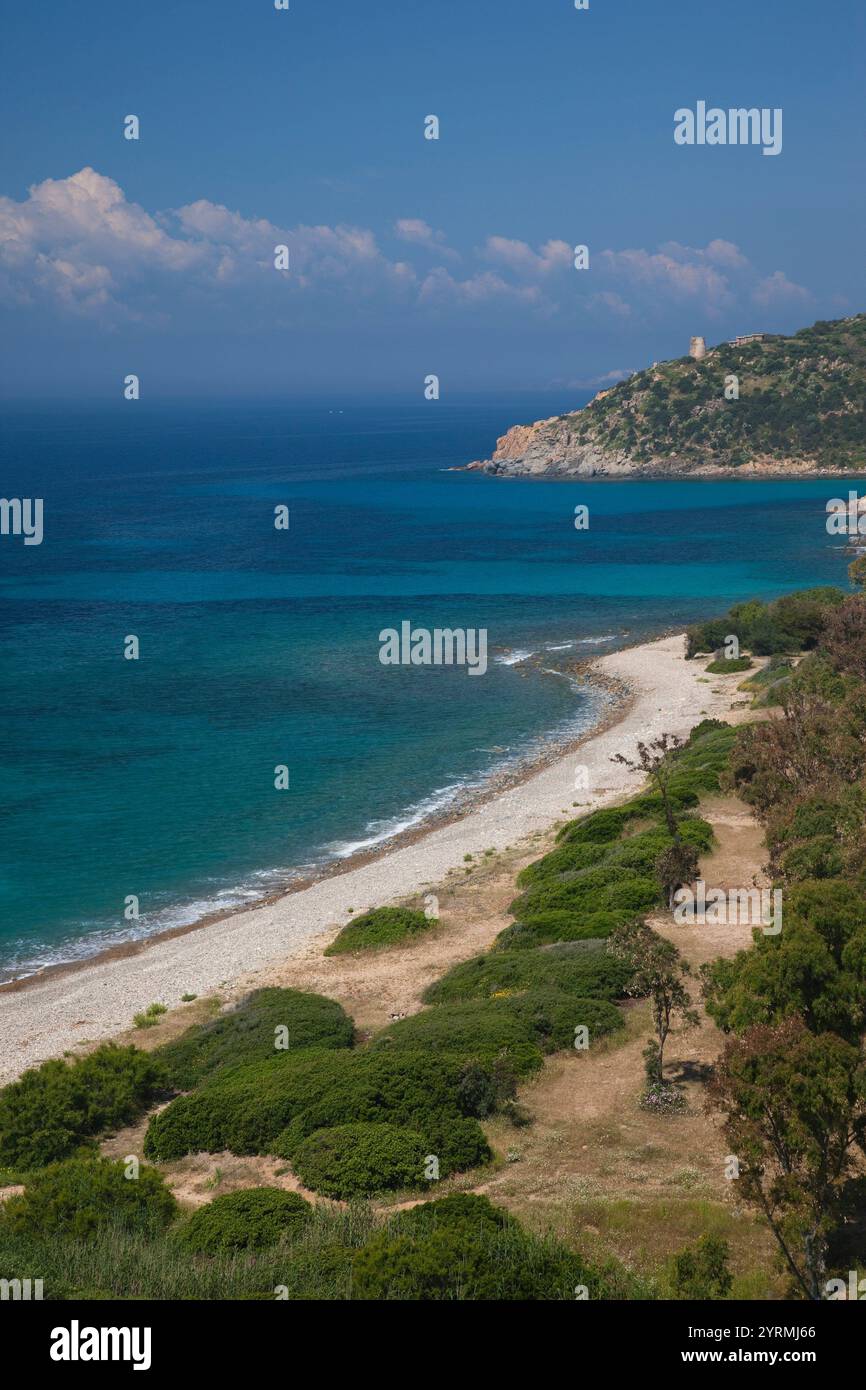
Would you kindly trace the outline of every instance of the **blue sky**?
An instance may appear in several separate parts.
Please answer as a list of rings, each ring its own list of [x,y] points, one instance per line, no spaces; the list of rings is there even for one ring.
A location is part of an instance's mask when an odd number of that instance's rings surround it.
[[[713,5],[673,0],[591,0],[588,12],[565,0],[296,0],[282,13],[268,0],[163,0],[137,6],[90,0],[86,6],[19,7],[8,16],[0,117],[6,135],[0,169],[0,294],[8,324],[2,363],[5,394],[113,396],[124,373],[138,371],[151,394],[414,393],[428,372],[441,375],[443,393],[591,385],[686,349],[691,332],[713,340],[758,328],[782,331],[864,309],[866,19],[860,0],[733,0]],[[673,140],[674,110],[702,100],[711,105],[783,108],[783,153],[772,159],[754,147],[678,147]],[[290,247],[291,271],[283,276],[271,264],[277,240]],[[580,242],[590,247],[590,271],[575,271],[568,250]],[[123,139],[123,117],[140,116],[141,139]],[[422,138],[428,113],[442,121],[439,141]]]

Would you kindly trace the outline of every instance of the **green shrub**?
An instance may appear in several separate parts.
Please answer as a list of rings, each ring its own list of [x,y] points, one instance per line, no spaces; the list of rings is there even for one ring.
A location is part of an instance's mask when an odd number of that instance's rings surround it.
[[[190,1095],[179,1097],[151,1119],[144,1143],[145,1153],[151,1158],[170,1159],[197,1152],[269,1153],[292,1160],[297,1145],[316,1130],[364,1121],[402,1125],[432,1137],[438,1133],[440,1147],[427,1149],[440,1155],[440,1166],[462,1159],[469,1142],[484,1142],[476,1122],[462,1115],[456,1098],[464,1058],[421,1053],[405,1048],[362,1051],[309,1049],[219,1072]],[[465,1124],[449,1131],[445,1123],[461,1120]]]
[[[755,600],[735,604],[725,617],[694,625],[687,630],[687,655],[691,657],[699,653],[718,649],[731,634],[737,636],[741,645],[760,655],[809,650],[815,646],[823,630],[828,614],[845,600],[845,593],[834,587],[819,587],[786,595],[768,605]]]
[[[649,1293],[639,1282],[616,1265],[594,1270],[554,1239],[531,1237],[503,1213],[502,1219],[474,1205],[480,1200],[448,1198],[415,1208],[395,1219],[391,1228],[381,1231],[356,1253],[353,1262],[353,1297],[363,1300],[438,1301],[573,1301],[583,1286],[594,1299],[636,1298]],[[449,1212],[446,1204],[461,1201]]]
[[[779,656],[770,659],[765,666],[759,669],[742,684],[742,690],[759,690],[780,681],[791,674],[795,669],[791,661]]]
[[[349,1048],[353,1041],[353,1024],[337,1001],[292,989],[266,988],[251,993],[231,1011],[190,1029],[179,1038],[158,1050],[172,1084],[177,1090],[190,1090],[218,1069],[239,1063],[266,1059],[274,1055],[278,1028],[287,1030],[280,1037],[291,1051],[313,1047]]]
[[[373,1044],[374,1049],[394,1051],[405,1048],[439,1054],[450,1054],[490,1063],[503,1052],[507,1053],[517,1075],[526,1076],[542,1066],[542,1055],[533,1042],[533,1030],[509,1009],[496,1006],[509,1004],[506,999],[489,1002],[459,1002],[428,1009],[393,1024],[377,1036]]]
[[[688,1247],[672,1258],[671,1285],[675,1299],[701,1300],[726,1298],[734,1284],[729,1268],[730,1247],[726,1241],[717,1236],[708,1234],[701,1237],[694,1247]]]
[[[259,1250],[276,1244],[286,1235],[297,1231],[310,1216],[311,1205],[297,1193],[272,1187],[258,1187],[224,1194],[197,1209],[174,1233],[174,1240],[187,1251],[210,1254],[241,1249]]]
[[[68,1156],[99,1134],[133,1122],[145,1109],[165,1085],[164,1069],[154,1057],[135,1048],[105,1044],[81,1059],[49,1061],[28,1071],[0,1092],[0,1163],[14,1168],[35,1169]]]
[[[575,909],[550,909],[534,913],[523,913],[519,922],[514,923],[499,933],[495,941],[494,950],[510,950],[527,949],[558,942],[572,942],[604,939],[633,916],[631,912],[606,910],[587,912]]]
[[[17,1235],[40,1235],[88,1240],[100,1230],[111,1227],[152,1233],[165,1227],[174,1217],[177,1205],[162,1176],[153,1168],[141,1166],[136,1177],[126,1177],[126,1164],[88,1156],[48,1165],[29,1180],[23,1193],[10,1197],[0,1210],[0,1226]]]
[[[586,843],[567,841],[546,855],[525,867],[517,877],[517,884],[522,887],[532,886],[540,880],[554,877],[562,873],[572,872],[590,868],[606,858],[609,848],[607,843]]]
[[[604,808],[566,824],[557,834],[558,843],[575,844],[591,843],[596,844],[607,844],[619,838],[629,818],[628,812],[623,808]]]
[[[798,880],[835,878],[843,872],[843,861],[841,848],[833,835],[820,835],[788,849],[782,856],[780,863],[783,875],[789,883]]]
[[[498,1057],[492,1066],[486,1066],[474,1060],[467,1061],[462,1068],[458,1085],[457,1098],[459,1107],[464,1115],[485,1118],[501,1110],[510,1108],[515,1099],[517,1090],[517,1077],[513,1066],[507,1057]]]
[[[425,1234],[437,1228],[460,1229],[473,1234],[485,1227],[493,1231],[517,1227],[518,1223],[505,1208],[495,1206],[486,1196],[469,1193],[454,1193],[420,1204],[398,1214],[391,1222],[391,1231],[401,1234]]]
[[[414,937],[435,924],[435,919],[429,919],[423,911],[397,907],[380,907],[367,912],[344,927],[333,942],[323,951],[326,956],[391,945]]]
[[[632,913],[648,910],[660,902],[660,887],[657,879],[638,874],[628,868],[614,864],[604,864],[567,878],[543,879],[512,902],[510,910],[518,921],[532,920],[540,914],[555,910],[582,911],[588,913],[608,910]]]
[[[714,675],[727,675],[751,669],[753,663],[748,655],[735,658],[723,658],[714,660],[705,667],[707,673]]]
[[[306,1187],[334,1198],[345,1200],[390,1190],[421,1187],[430,1180],[425,1177],[425,1163],[429,1151],[425,1137],[413,1130],[384,1123],[354,1123],[316,1131],[296,1147],[292,1162],[296,1172]]]
[[[491,952],[460,963],[425,991],[424,1000],[430,1003],[445,1003],[471,999],[489,999],[497,994],[520,993],[532,988],[553,987],[581,998],[613,999],[622,996],[630,976],[629,967],[606,952],[602,943],[575,941],[533,951]]]
[[[495,1002],[496,1007],[509,1012],[529,1028],[534,1039],[545,1053],[574,1047],[576,1027],[584,1026],[588,1029],[590,1045],[603,1036],[624,1028],[624,1018],[614,1004],[605,999],[581,999],[551,988],[529,990],[525,994]]]
[[[789,836],[794,839],[810,839],[816,836],[825,836],[834,835],[837,828],[839,813],[839,805],[822,796],[815,796],[807,799],[797,806],[790,821]]]
[[[524,1076],[541,1067],[542,1053],[573,1046],[576,1026],[586,1024],[593,1038],[623,1026],[622,1018],[615,1006],[606,1000],[578,998],[559,989],[548,987],[534,989],[509,997],[441,1004],[394,1024],[376,1040],[376,1047],[408,1047],[460,1054],[489,1065],[498,1057],[506,1056],[516,1076]]]

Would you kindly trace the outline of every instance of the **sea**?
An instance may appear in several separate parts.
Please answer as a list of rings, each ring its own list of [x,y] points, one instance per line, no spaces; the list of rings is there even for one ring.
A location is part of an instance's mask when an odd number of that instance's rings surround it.
[[[846,551],[826,530],[825,503],[848,485],[813,481],[561,481],[498,479],[461,468],[488,455],[508,426],[574,409],[588,398],[560,392],[441,401],[371,400],[17,403],[0,406],[0,495],[43,502],[43,543],[0,535],[0,979],[4,981],[260,898],[465,806],[496,781],[591,728],[604,712],[604,695],[580,678],[580,662],[726,610],[733,601],[846,581]],[[414,629],[470,629],[487,633],[487,667],[383,665],[380,633],[409,621]],[[589,508],[586,528],[575,525],[580,506]]]

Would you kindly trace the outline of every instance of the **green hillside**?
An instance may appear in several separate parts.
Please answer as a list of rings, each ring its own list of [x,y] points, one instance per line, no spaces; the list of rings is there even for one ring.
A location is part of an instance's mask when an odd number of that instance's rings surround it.
[[[701,362],[685,357],[657,365],[622,382],[580,412],[561,417],[573,429],[576,443],[627,454],[639,465],[671,455],[681,461],[735,467],[758,460],[810,460],[820,469],[866,469],[866,314],[835,321],[820,321],[790,337],[774,336],[738,348],[726,343],[710,350]],[[726,377],[738,377],[739,399],[725,398]]]

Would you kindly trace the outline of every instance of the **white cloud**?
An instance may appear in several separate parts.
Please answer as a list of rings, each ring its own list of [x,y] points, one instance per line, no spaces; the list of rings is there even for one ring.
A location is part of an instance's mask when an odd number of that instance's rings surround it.
[[[450,260],[460,260],[459,254],[448,245],[444,231],[433,229],[424,219],[412,218],[401,218],[394,223],[394,231],[397,238],[413,245],[427,250],[436,256],[443,257]]]
[[[463,276],[454,268],[461,256],[447,245],[445,234],[420,218],[399,218],[389,230],[405,249],[399,260],[390,258],[371,229],[346,225],[282,225],[203,199],[153,214],[128,199],[114,180],[87,167],[65,179],[47,179],[31,188],[27,199],[0,198],[0,294],[16,306],[87,317],[107,327],[124,320],[147,324],[204,323],[206,314],[223,315],[226,325],[256,331],[330,314],[338,324],[357,305],[366,313],[395,311],[506,311],[539,319],[557,317],[565,325],[582,318],[620,330],[625,322],[651,332],[674,319],[680,328],[684,309],[693,328],[756,306],[783,309],[807,302],[811,295],[780,271],[758,271],[738,246],[717,237],[700,249],[669,241],[657,249],[590,249],[590,270],[574,270],[574,248],[564,239],[550,239],[536,246],[497,234],[488,236],[475,252],[480,268]],[[289,246],[290,271],[274,271],[274,247]]]
[[[534,251],[526,242],[498,236],[489,236],[486,241],[482,253],[484,257],[515,273],[529,277],[545,276],[555,271],[573,268],[573,249],[562,240],[550,240],[542,246],[539,252]]]
[[[806,289],[793,282],[781,271],[777,271],[759,281],[751,294],[754,302],[764,307],[782,306],[799,303],[804,304],[812,300],[812,294]]]

